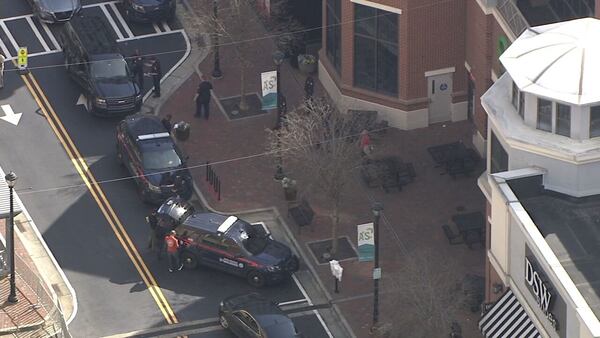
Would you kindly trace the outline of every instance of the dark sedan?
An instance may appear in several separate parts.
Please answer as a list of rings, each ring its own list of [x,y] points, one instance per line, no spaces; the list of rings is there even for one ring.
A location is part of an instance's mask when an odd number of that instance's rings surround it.
[[[221,302],[219,310],[219,322],[222,327],[229,330],[238,337],[265,338],[293,338],[304,337],[298,333],[291,319],[279,308],[277,304],[266,299],[256,293],[252,293],[244,295],[231,297],[227,298]]]
[[[38,17],[40,21],[47,23],[52,23],[68,21],[82,9],[81,0],[28,0],[33,9],[33,13]]]
[[[174,17],[176,9],[176,0],[123,0],[123,6],[126,19],[135,22],[153,22],[165,20],[170,20]]]

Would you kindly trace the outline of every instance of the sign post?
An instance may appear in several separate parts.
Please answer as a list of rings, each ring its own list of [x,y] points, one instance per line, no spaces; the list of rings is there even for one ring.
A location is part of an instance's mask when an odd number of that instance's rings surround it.
[[[373,223],[365,223],[357,226],[358,236],[358,246],[359,262],[365,262],[374,260],[374,227]]]
[[[21,74],[27,73],[29,71],[27,70],[28,64],[28,52],[27,47],[19,47],[18,55],[17,57],[17,61],[18,69]]]
[[[270,71],[261,73],[262,101],[262,110],[274,109],[278,107],[277,102],[277,71]]]
[[[338,285],[338,281],[341,282],[343,271],[343,269],[337,260],[331,260],[330,263],[329,261],[330,265],[331,272],[334,278],[334,291],[335,293],[339,293]]]

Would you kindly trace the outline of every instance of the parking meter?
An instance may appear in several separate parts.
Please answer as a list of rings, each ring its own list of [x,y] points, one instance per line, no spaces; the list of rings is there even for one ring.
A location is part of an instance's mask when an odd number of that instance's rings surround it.
[[[331,260],[330,263],[329,261],[330,265],[331,272],[334,278],[335,287],[334,291],[336,292],[334,293],[339,293],[338,286],[338,282],[341,282],[342,279],[343,269],[337,260]]]

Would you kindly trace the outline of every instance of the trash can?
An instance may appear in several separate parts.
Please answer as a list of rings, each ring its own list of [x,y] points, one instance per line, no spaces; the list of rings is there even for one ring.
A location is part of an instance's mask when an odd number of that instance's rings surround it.
[[[180,141],[185,141],[189,139],[190,133],[190,124],[186,122],[182,121],[176,123],[173,128],[174,130],[176,139]]]

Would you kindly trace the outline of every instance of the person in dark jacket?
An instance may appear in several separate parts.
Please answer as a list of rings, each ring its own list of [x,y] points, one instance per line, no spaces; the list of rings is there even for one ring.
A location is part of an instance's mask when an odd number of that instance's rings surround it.
[[[143,92],[144,88],[144,61],[145,63],[144,57],[140,55],[140,53],[138,49],[137,48],[132,56],[132,70],[133,76],[137,83],[141,91]]]
[[[152,56],[151,70],[150,74],[152,77],[154,89],[153,91],[154,93],[153,97],[160,97],[161,93],[160,92],[160,81],[162,77],[162,74],[160,62],[158,58]]]
[[[149,224],[151,232],[149,237],[148,248],[152,250],[157,252],[157,257],[160,261],[161,257],[161,254],[163,250],[164,236],[164,232],[158,224],[157,211],[152,211],[150,215],[146,216],[146,222]]]
[[[209,111],[211,95],[211,91],[213,88],[212,84],[202,76],[201,79],[201,83],[199,84],[195,98],[196,106],[196,111],[195,116],[200,118],[203,114],[207,121],[209,117]]]
[[[171,132],[172,128],[172,124],[171,119],[172,121],[172,116],[171,114],[167,114],[161,121],[162,124],[168,132]]]

